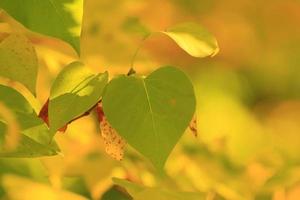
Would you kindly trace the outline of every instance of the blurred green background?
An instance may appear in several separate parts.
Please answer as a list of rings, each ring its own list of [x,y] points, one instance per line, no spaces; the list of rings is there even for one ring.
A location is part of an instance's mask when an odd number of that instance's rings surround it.
[[[149,187],[165,188],[171,191],[201,192],[204,199],[211,200],[225,199],[232,200],[296,200],[300,199],[300,44],[300,1],[296,0],[158,0],[86,0],[85,4],[81,44],[82,52],[80,59],[96,72],[107,70],[114,75],[127,73],[131,59],[147,30],[159,31],[181,22],[192,21],[205,26],[217,38],[221,51],[213,58],[196,59],[189,56],[167,37],[162,35],[152,36],[144,42],[135,62],[135,68],[138,74],[146,74],[163,65],[172,65],[180,67],[189,74],[193,81],[197,98],[197,124],[198,134],[196,138],[188,129],[172,153],[166,165],[166,176],[159,175],[147,161],[129,147],[122,162],[117,162],[105,154],[104,145],[93,115],[82,118],[70,125],[67,132],[56,137],[64,155],[37,159],[0,159],[0,174],[1,178],[0,195],[2,199],[80,199],[84,198],[109,200],[128,199],[116,192],[110,177],[124,178]],[[32,102],[38,110],[48,97],[51,84],[56,75],[65,65],[78,58],[68,45],[58,40],[32,35],[13,23],[9,17],[2,13],[0,17],[0,29],[3,34],[17,30],[26,32],[37,48],[40,66],[38,82],[38,102]],[[18,88],[18,84],[8,83]],[[24,90],[24,95],[32,99]]]

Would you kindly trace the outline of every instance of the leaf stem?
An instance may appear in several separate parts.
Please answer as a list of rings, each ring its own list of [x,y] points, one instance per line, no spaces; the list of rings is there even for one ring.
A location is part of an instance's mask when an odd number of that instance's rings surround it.
[[[144,37],[143,38],[140,43],[138,47],[135,51],[131,60],[130,68],[127,74],[128,76],[136,73],[136,71],[134,69],[134,63],[139,52],[143,45],[145,40],[151,36],[151,33],[148,34]]]
[[[80,116],[76,117],[68,122],[58,130],[61,132],[65,132],[69,124],[79,119],[88,115],[92,112],[93,108],[94,110],[102,100],[99,100],[95,105],[88,110],[82,114]],[[40,111],[38,115],[38,117],[42,119],[48,126],[48,127],[50,126],[49,123],[48,109],[49,105],[49,97],[47,100]]]

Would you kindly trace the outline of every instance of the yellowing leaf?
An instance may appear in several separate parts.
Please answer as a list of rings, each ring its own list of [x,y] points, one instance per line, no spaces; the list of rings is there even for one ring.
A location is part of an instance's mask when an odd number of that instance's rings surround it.
[[[120,161],[121,160],[123,159],[124,154],[124,150],[126,146],[126,142],[117,132],[109,123],[104,115],[101,104],[100,106],[99,104],[97,107],[97,110],[100,122],[101,134],[103,139],[105,143],[106,149],[105,149],[107,154],[111,156],[113,158]]]
[[[198,135],[197,124],[197,118],[195,114],[189,125],[189,128],[195,137],[199,136]]]
[[[2,182],[4,189],[10,200],[30,200],[34,199],[53,200],[60,200],[64,199],[69,200],[86,200],[86,198],[70,192],[61,190],[59,189],[55,189],[49,186],[23,178],[16,176],[10,175],[6,175],[2,178]]]
[[[183,23],[162,32],[171,38],[185,51],[192,56],[196,57],[200,57],[213,56],[217,54],[219,50],[219,48],[216,40],[214,36],[204,28],[194,23]]]
[[[122,159],[124,155],[124,149],[126,145],[126,141],[116,132],[116,130],[111,127],[106,118],[103,118],[102,122],[100,122],[101,132],[101,134],[104,140],[106,147],[106,152],[113,158],[117,160],[122,160]]]
[[[36,82],[38,70],[38,65],[37,56],[35,50],[33,46],[30,42],[25,36],[18,34],[12,34],[5,38],[0,45],[0,76],[8,78],[21,83],[26,87],[35,95],[36,89]]]

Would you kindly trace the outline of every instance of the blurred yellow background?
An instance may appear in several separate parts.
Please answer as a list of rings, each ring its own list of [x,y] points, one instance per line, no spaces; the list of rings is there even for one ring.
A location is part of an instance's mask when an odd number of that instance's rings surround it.
[[[38,159],[0,159],[0,174],[1,178],[0,195],[5,199],[21,200],[34,199],[99,199],[112,185],[111,177],[125,178],[150,187],[164,187],[172,190],[201,192],[205,194],[207,200],[217,199],[240,200],[300,200],[300,4],[298,0],[154,0],[85,0],[81,45],[82,57],[78,58],[70,46],[61,41],[28,32],[3,13],[0,14],[0,39],[7,33],[18,31],[25,32],[34,44],[38,54],[40,66],[39,70],[37,96],[38,102],[19,84],[0,80],[22,91],[38,111],[47,99],[52,81],[62,68],[72,61],[79,59],[94,71],[101,72],[107,70],[111,76],[127,73],[132,56],[142,41],[143,29],[159,31],[181,22],[192,21],[203,25],[215,35],[220,47],[220,52],[213,58],[196,59],[189,56],[167,37],[162,35],[152,36],[144,42],[135,62],[135,68],[138,74],[146,74],[163,65],[173,65],[182,68],[192,78],[197,98],[197,124],[198,134],[196,138],[188,129],[172,153],[166,165],[166,176],[159,176],[150,164],[134,150],[128,147],[124,159],[120,162],[114,160],[105,154],[105,149],[94,113],[71,124],[66,133],[55,135],[63,155]]]

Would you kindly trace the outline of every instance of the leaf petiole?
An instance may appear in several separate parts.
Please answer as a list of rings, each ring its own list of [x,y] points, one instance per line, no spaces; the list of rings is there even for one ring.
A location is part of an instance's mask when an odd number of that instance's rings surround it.
[[[138,54],[144,43],[146,39],[147,39],[153,34],[151,33],[150,33],[146,35],[141,41],[138,47],[135,51],[131,60],[131,63],[130,68],[127,74],[128,76],[136,73],[136,71],[134,69],[134,63]]]

